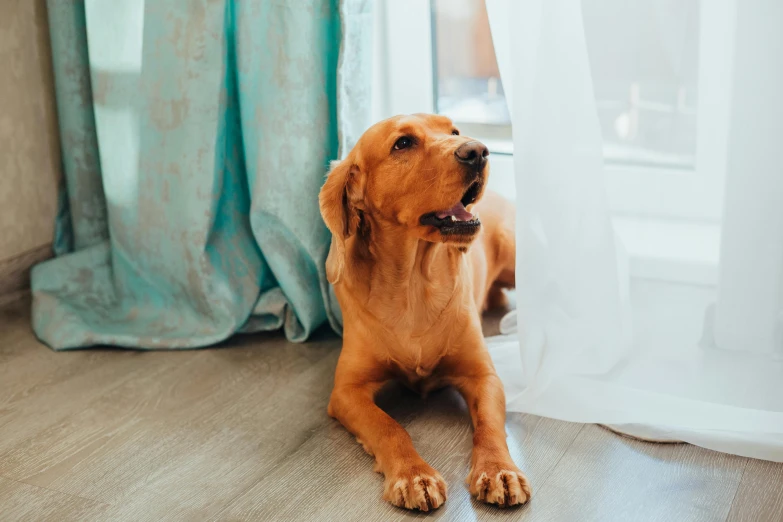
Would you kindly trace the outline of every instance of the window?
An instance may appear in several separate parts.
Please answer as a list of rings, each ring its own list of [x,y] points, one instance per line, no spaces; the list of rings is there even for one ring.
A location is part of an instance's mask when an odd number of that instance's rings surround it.
[[[665,249],[667,221],[686,220],[693,223],[691,239],[672,242],[671,252],[654,257],[648,250],[639,254],[646,262],[654,258],[651,272],[658,271],[660,261],[689,266],[689,274],[714,274],[719,249],[717,227],[721,217],[726,158],[724,153],[728,137],[731,64],[735,0],[582,0],[582,13],[598,115],[603,135],[606,188],[617,229],[627,246],[638,245],[640,251],[653,241]],[[511,25],[497,11],[499,5],[516,0],[490,0],[489,16],[484,0],[378,0],[376,15],[376,117],[413,112],[440,112],[453,118],[465,133],[484,141],[493,153],[490,185],[506,194],[514,194],[512,132],[501,71],[509,57],[495,51],[494,43],[508,40]],[[697,245],[684,261],[682,244]]]
[[[669,1],[585,0],[583,4],[585,30],[592,70],[597,107],[605,144],[604,154],[608,163],[630,164],[693,169],[696,149],[696,121],[698,94],[698,0]],[[432,0],[433,72],[436,110],[469,128],[469,132],[487,139],[511,141],[511,123],[491,35],[489,18],[484,0]]]
[[[696,144],[696,122],[698,91],[698,61],[699,9],[698,0],[583,0],[583,14],[585,34],[593,80],[597,109],[604,139],[604,156],[608,162],[684,168],[692,168],[695,162]]]
[[[511,120],[507,105],[493,45],[488,16],[484,0],[433,0],[432,5],[435,96],[435,111],[445,115],[461,125],[467,134],[481,136],[486,139],[511,141]]]

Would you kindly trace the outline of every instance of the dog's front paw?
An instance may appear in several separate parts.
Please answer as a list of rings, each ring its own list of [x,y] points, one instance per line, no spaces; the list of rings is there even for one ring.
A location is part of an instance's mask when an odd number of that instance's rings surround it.
[[[447,494],[447,484],[436,470],[424,464],[401,469],[399,472],[386,474],[383,498],[396,506],[411,509],[418,509],[426,512],[439,507],[445,502]]]
[[[488,463],[486,464],[477,464],[471,471],[468,477],[470,493],[480,500],[487,503],[496,504],[500,507],[507,507],[527,503],[531,496],[531,488],[526,476],[512,463]]]

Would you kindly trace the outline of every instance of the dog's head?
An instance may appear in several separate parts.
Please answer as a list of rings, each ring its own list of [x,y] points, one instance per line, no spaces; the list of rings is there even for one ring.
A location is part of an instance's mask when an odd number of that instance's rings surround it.
[[[483,193],[488,176],[488,150],[481,142],[461,135],[449,118],[443,116],[417,114],[408,116],[398,116],[379,122],[367,130],[344,160],[333,165],[319,197],[322,216],[333,237],[327,268],[328,279],[333,283],[339,280],[344,264],[345,240],[357,232],[366,232],[370,222],[386,227],[396,227],[420,239],[463,246],[469,245],[479,232],[481,223],[470,211]]]

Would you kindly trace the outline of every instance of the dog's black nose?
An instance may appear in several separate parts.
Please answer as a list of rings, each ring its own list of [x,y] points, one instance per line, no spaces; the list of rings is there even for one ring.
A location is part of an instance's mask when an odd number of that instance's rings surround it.
[[[486,163],[489,152],[486,146],[482,143],[478,141],[470,141],[457,148],[454,154],[458,161],[481,170]]]

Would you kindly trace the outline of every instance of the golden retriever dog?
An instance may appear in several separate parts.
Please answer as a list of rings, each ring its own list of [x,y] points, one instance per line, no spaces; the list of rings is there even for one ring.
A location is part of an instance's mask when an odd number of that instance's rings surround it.
[[[416,114],[391,118],[371,126],[344,160],[333,165],[319,196],[321,214],[333,237],[326,265],[328,279],[333,285],[343,313],[344,340],[327,413],[343,424],[376,461],[376,470],[385,476],[383,498],[397,506],[425,511],[437,508],[446,500],[447,486],[441,475],[419,456],[408,433],[376,404],[373,397],[386,382],[395,379],[422,393],[450,385],[459,390],[468,405],[474,428],[471,468],[467,480],[470,492],[480,500],[503,507],[527,503],[532,493],[527,479],[511,459],[505,438],[505,394],[484,343],[480,312],[503,301],[503,289],[515,285],[514,205],[485,189],[489,173],[486,145],[462,135],[446,116]]]

